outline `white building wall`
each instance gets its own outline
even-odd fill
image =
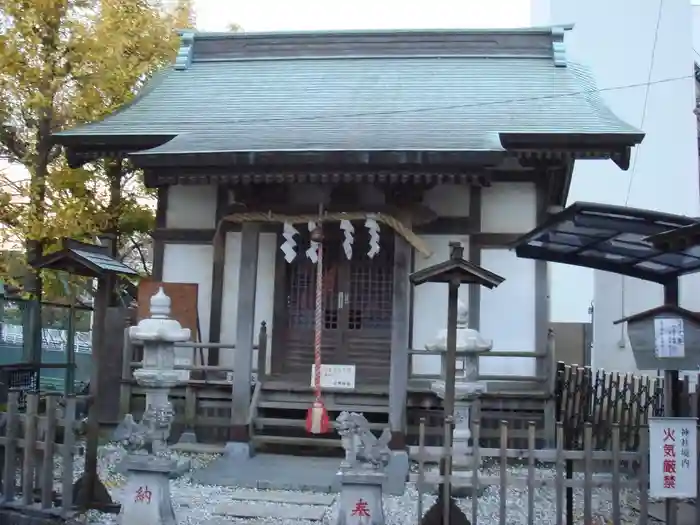
[[[692,111],[695,105],[693,62],[697,57],[693,51],[692,12],[689,0],[651,0],[634,3],[634,8],[625,0],[532,0],[532,25],[542,25],[575,23],[575,28],[566,37],[568,60],[583,63],[591,68],[604,98],[612,110],[624,120],[641,128],[647,134],[644,143],[634,151],[633,168],[624,173],[610,161],[579,161],[576,166],[569,201],[592,201],[643,208],[695,216],[699,214],[697,124]],[[622,371],[635,371],[624,327],[611,325],[614,320],[659,304],[663,295],[660,286],[603,272],[551,265],[552,321],[586,321],[588,306],[594,298],[594,342],[592,356],[592,366]],[[696,277],[682,279],[681,303],[688,308],[700,308],[700,297],[693,298],[688,281],[698,282]]]
[[[198,228],[209,229],[215,227],[216,217],[217,187],[213,185],[206,186],[192,185],[176,185],[168,187],[168,206],[166,212],[166,227],[178,229],[194,229]]]
[[[260,325],[264,320],[267,325],[268,341],[271,340],[273,328],[273,311],[274,297],[275,263],[277,245],[276,234],[272,233],[260,233],[258,256],[258,270],[256,284],[254,343],[257,345]],[[221,341],[235,343],[236,335],[238,304],[238,290],[241,250],[241,234],[237,232],[228,232],[226,241],[225,260],[223,283],[222,314],[221,332],[220,337]],[[220,353],[220,360],[221,366],[234,365],[234,352],[225,350]],[[254,350],[253,365],[257,367],[257,350]],[[267,366],[269,371],[270,351],[267,355],[268,362]]]
[[[447,327],[447,314],[448,286],[440,283],[427,283],[414,288],[412,348],[419,350],[434,342],[439,331]],[[427,258],[416,252],[414,256],[414,270],[418,271],[443,261],[449,258],[449,242],[461,242],[467,255],[469,248],[469,236],[441,235],[420,235],[422,239],[433,253],[431,257]],[[413,356],[413,370],[414,374],[436,375],[440,373],[440,356]],[[463,303],[468,305],[468,286],[460,286],[459,297]]]
[[[694,60],[700,63],[700,1],[696,0],[691,2],[692,16],[692,32]]]
[[[482,249],[480,265],[506,278],[505,282],[493,290],[482,289],[480,311],[480,330],[485,338],[494,340],[494,351],[535,351],[535,261],[518,259],[512,251],[505,249]],[[520,233],[536,226],[536,191],[533,183],[494,183],[491,187],[482,189],[482,233]],[[447,308],[448,288],[445,284],[430,283],[415,287],[414,295],[412,347],[419,350],[434,341],[439,331],[447,327]],[[448,187],[433,190],[426,196],[425,202],[442,215],[468,216],[468,188]],[[449,241],[461,242],[468,254],[470,240],[468,236],[442,235],[421,235],[424,241],[434,253],[429,259],[419,254],[415,255],[414,270],[420,270],[449,258]],[[517,358],[481,358],[481,373],[489,375],[535,375],[535,359]],[[416,374],[434,375],[440,372],[439,356],[413,356],[413,369]],[[468,285],[460,288],[460,300],[468,305]]]
[[[209,341],[209,328],[212,282],[213,249],[211,245],[194,245],[169,243],[164,246],[162,282],[183,283],[193,283],[198,285],[197,309],[201,341]],[[184,358],[192,358],[192,351],[188,349],[178,349],[177,356]],[[192,340],[197,340],[196,334],[192,334]],[[203,354],[206,360],[206,350]]]
[[[484,249],[481,254],[483,266],[505,277],[506,281],[494,290],[483,290],[480,311],[481,330],[484,337],[494,340],[494,351],[535,351],[535,261],[518,259],[513,252],[506,249]],[[536,227],[536,191],[533,183],[496,183],[482,190],[482,231],[488,233],[519,233]],[[198,283],[198,313],[203,341],[208,341],[212,284],[213,246],[209,245],[165,244],[163,280],[167,282]],[[415,288],[412,342],[414,348],[425,348],[447,324],[447,285],[426,284]],[[177,186],[170,189],[168,214],[169,226],[177,228],[214,227],[213,205],[216,193],[209,187]],[[221,342],[235,342],[238,304],[238,290],[241,249],[241,236],[239,232],[228,232],[226,241],[222,307]],[[267,322],[268,334],[272,336],[275,264],[277,241],[275,233],[262,233],[259,245],[257,287],[255,306],[255,323],[258,328],[263,320]],[[425,196],[425,203],[443,216],[469,216],[469,187],[448,185],[435,187]],[[449,258],[449,241],[462,242],[467,254],[469,249],[469,236],[443,235],[423,235],[423,239],[434,254],[428,258],[415,253],[414,269],[418,270]],[[483,358],[482,373],[492,375],[535,375],[535,359]],[[440,365],[438,356],[419,356],[414,358],[415,373],[432,375],[439,373]],[[234,352],[222,350],[220,356],[222,366],[234,365]],[[468,286],[460,289],[460,299],[468,305]]]

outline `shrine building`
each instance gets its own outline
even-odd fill
[[[632,148],[642,141],[644,133],[617,118],[605,105],[587,68],[567,61],[563,27],[541,29],[315,32],[299,33],[184,33],[175,63],[152,78],[134,100],[104,119],[55,134],[73,167],[104,157],[125,157],[144,172],[147,187],[158,189],[153,276],[156,281],[198,284],[198,318],[201,341],[236,343],[235,378],[256,373],[257,388],[234,387],[231,436],[235,442],[251,439],[247,427],[271,407],[305,410],[311,398],[310,380],[314,357],[315,265],[306,253],[311,248],[308,223],[320,218],[323,226],[323,364],[338,366],[337,377],[352,371],[350,384],[337,385],[327,402],[332,413],[343,408],[384,414],[394,435],[392,447],[402,447],[407,430],[407,413],[415,399],[433,396],[426,384],[440,372],[438,355],[417,355],[447,324],[447,286],[438,283],[411,288],[408,274],[448,258],[448,241],[461,241],[468,260],[506,278],[494,291],[463,285],[461,299],[469,308],[469,324],[493,342],[493,356],[481,358],[481,373],[491,391],[543,392],[549,383],[546,349],[549,320],[547,262],[518,258],[510,248],[513,241],[565,206],[575,162],[605,158],[627,170]],[[208,365],[232,364],[234,351],[209,349]],[[253,349],[262,322],[268,329],[264,356]],[[376,247],[369,237],[378,230]],[[283,442],[284,431],[273,438]]]

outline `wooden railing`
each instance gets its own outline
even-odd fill
[[[191,364],[175,364],[175,369],[191,372],[189,379],[172,389],[170,398],[175,407],[176,417],[173,434],[178,435],[177,428],[186,430],[201,429],[206,426],[210,431],[203,432],[207,441],[227,441],[231,415],[231,402],[234,365],[213,365],[197,364],[194,358]],[[133,413],[138,418],[144,408],[145,390],[136,383],[133,376],[133,371],[142,366],[142,347],[129,340],[128,329],[125,333],[120,392],[120,420],[126,413]],[[266,323],[262,321],[258,337],[258,343],[252,346],[258,352],[257,360],[253,360],[251,383],[251,388],[258,378],[265,375],[268,336]],[[193,350],[214,348],[236,352],[236,343],[215,343],[185,342],[175,344],[176,348],[188,348]]]
[[[482,355],[481,359],[493,359],[502,358],[506,359],[521,358],[534,359],[535,363],[535,375],[504,374],[500,375],[486,374],[479,374],[479,380],[493,382],[508,382],[537,384],[543,391],[552,393],[554,389],[554,383],[556,376],[556,360],[554,352],[554,332],[550,330],[545,349],[533,352],[521,351],[492,351]],[[415,361],[417,357],[428,356],[433,356],[434,366],[439,369],[443,352],[438,350],[431,350],[409,349],[409,381],[433,381],[442,377],[440,373],[421,373],[415,370]]]

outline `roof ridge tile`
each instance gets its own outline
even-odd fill
[[[193,60],[194,46],[196,33],[193,31],[182,31],[180,45],[175,61],[174,68],[176,70],[185,70],[189,68]]]

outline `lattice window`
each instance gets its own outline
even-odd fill
[[[374,259],[370,259],[366,254],[364,239],[358,240],[355,246],[362,246],[363,250],[357,250],[350,262],[348,329],[353,330],[362,330],[391,329],[393,292],[393,235],[383,235],[381,241],[381,249],[379,253]]]
[[[393,283],[393,233],[383,232],[380,253],[373,260],[367,256],[368,238],[361,223],[354,226],[357,233],[352,259],[348,261],[342,251],[342,241],[334,239],[325,243],[323,293],[324,299],[324,328],[331,330],[341,329],[362,330],[390,329],[392,317]],[[316,266],[301,254],[287,269],[288,287],[287,304],[289,329],[313,329],[315,312],[315,288]],[[343,313],[347,316],[347,326],[342,326]],[[307,245],[302,241],[299,246]]]
[[[288,327],[295,328],[314,329],[315,320],[315,306],[316,266],[308,258],[299,256],[288,268],[288,294],[287,298],[288,318]],[[341,262],[334,251],[328,250],[324,253],[324,274],[323,285],[324,329],[339,329],[338,294],[339,290],[338,285],[339,266]]]

